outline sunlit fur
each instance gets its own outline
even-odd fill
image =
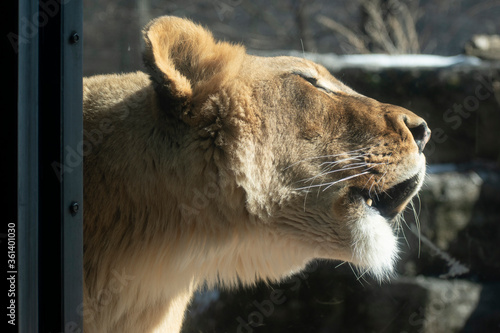
[[[393,230],[394,222],[383,217],[376,208],[366,204],[366,199],[382,195],[397,184],[417,175],[419,183],[396,209],[401,212],[420,186],[425,170],[425,160],[408,129],[424,122],[408,110],[378,102],[356,93],[329,74],[325,68],[304,59],[288,57],[264,58],[247,55],[243,47],[215,41],[210,33],[189,21],[172,17],[161,17],[151,22],[144,30],[145,45],[144,62],[147,72],[96,76],[84,79],[84,260],[84,306],[81,310],[86,333],[105,332],[179,332],[187,305],[194,291],[202,285],[233,287],[253,284],[259,280],[276,281],[301,270],[313,258],[322,258],[348,262],[382,280],[392,274],[398,246]]]

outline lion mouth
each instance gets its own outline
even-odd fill
[[[380,215],[389,220],[393,219],[402,212],[408,202],[418,190],[421,182],[421,178],[419,174],[418,174],[378,194],[372,193],[367,190],[359,190],[358,193],[363,199],[364,203],[369,207],[378,211]]]

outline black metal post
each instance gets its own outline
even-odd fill
[[[67,1],[45,0],[37,1],[19,0],[19,60],[18,77],[18,221],[19,255],[19,332],[82,332],[82,267],[83,245],[82,225],[83,219],[83,184],[82,69],[82,2],[78,0]]]
[[[17,195],[18,217],[17,233],[18,249],[18,273],[17,314],[16,326],[9,328],[18,328],[18,332],[38,332],[39,310],[38,312],[39,298],[38,270],[39,264],[38,252],[39,248],[39,196],[38,175],[39,151],[38,118],[39,114],[38,103],[38,31],[30,28],[28,19],[38,13],[38,1],[20,0],[19,5],[19,23],[17,44],[11,45],[18,54],[18,129],[17,133],[18,149],[18,191]]]

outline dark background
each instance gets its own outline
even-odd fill
[[[85,33],[84,74],[89,75],[101,73],[124,72],[140,69],[142,44],[141,29],[152,18],[163,15],[171,15],[189,18],[209,28],[217,38],[240,43],[253,50],[303,50],[311,52],[345,54],[368,53],[419,53],[443,55],[454,55],[462,53],[466,42],[475,34],[494,34],[500,32],[500,2],[496,0],[483,1],[465,0],[426,0],[416,1],[394,0],[349,1],[331,0],[251,0],[176,0],[172,1],[156,0],[84,0],[84,29]]]

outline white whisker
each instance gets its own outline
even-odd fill
[[[372,148],[370,147],[366,147],[347,152],[339,153],[340,154],[327,155],[312,157],[301,160],[291,164],[283,169],[281,170],[283,171],[287,170],[287,169],[292,167],[303,162],[312,160],[321,159],[335,158],[336,157],[346,155],[351,155],[360,151],[366,150]],[[359,153],[355,155],[359,156]]]
[[[344,171],[349,170],[355,169],[367,166],[367,163],[361,162],[363,163],[354,163],[348,164],[339,169],[331,170],[333,169],[323,171],[317,175],[314,176],[300,181],[305,183],[306,182],[313,181],[318,178],[321,177],[331,174]],[[365,172],[377,166],[376,164],[362,170],[362,172]]]
[[[365,165],[372,164],[372,166],[368,167],[362,171],[366,171],[371,169],[382,164],[383,163],[365,163]]]
[[[356,177],[361,176],[365,174],[367,174],[370,172],[364,172],[357,174],[346,177],[339,180],[328,183],[324,183],[320,184],[297,188],[294,190],[301,190],[314,188],[326,186],[328,187],[323,190],[324,191],[328,188],[336,184]]]
[[[375,175],[374,174],[371,176],[370,177],[365,184],[362,189],[363,190],[364,190],[370,181]]]
[[[351,167],[338,169],[329,171],[323,174],[323,175],[334,174],[332,173],[342,172],[348,170],[356,169],[366,166],[364,165],[361,165],[357,166],[353,166]]]
[[[337,166],[339,164],[343,162],[349,161],[352,160],[358,160],[362,157],[364,157],[362,155],[358,156],[350,157],[335,161],[329,162],[324,162],[320,164],[320,166],[327,165],[328,165],[331,167]]]
[[[369,269],[365,269],[362,274],[357,277],[358,282],[360,279],[363,279],[363,281],[367,282],[366,279],[363,278],[364,275],[369,272]]]
[[[421,244],[421,239],[420,237],[421,233],[419,217],[416,211],[415,206],[413,200],[410,203],[413,211],[416,224],[418,233],[418,258],[420,258]],[[417,193],[417,197],[420,204],[420,199]]]
[[[350,262],[348,262],[348,264],[351,269],[357,280],[359,280],[358,277],[358,276],[354,268]]]
[[[364,175],[364,174],[368,174],[370,172],[361,172],[363,173],[353,175],[351,176],[346,177],[337,181],[332,182],[328,184],[328,186],[322,191],[325,191],[332,186],[336,184],[344,181],[347,180]]]
[[[342,262],[334,267],[335,269],[345,264],[346,262],[347,261],[342,261]]]
[[[408,246],[409,249],[410,247],[410,245],[406,236],[404,232],[404,228],[401,227],[401,220],[408,228],[408,225],[402,214],[399,218],[398,225],[399,223],[399,230],[397,231],[401,231],[404,239],[405,239],[405,241]]]

